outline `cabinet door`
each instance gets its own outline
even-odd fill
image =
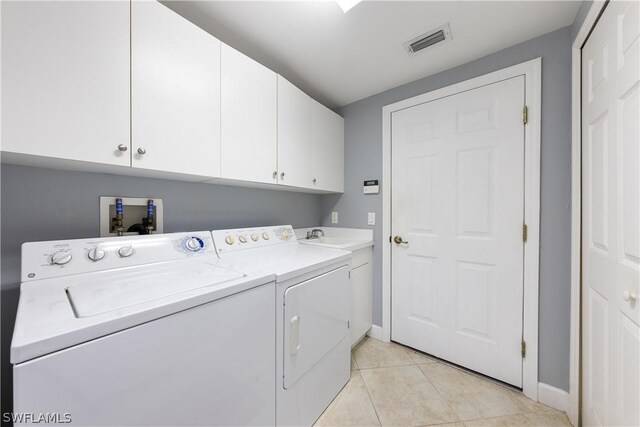
[[[1,35],[2,47],[2,150],[6,152],[125,166],[130,166],[129,144],[129,71],[130,14],[128,1],[72,2],[27,1],[23,2],[2,2]],[[119,151],[118,145],[128,151]]]
[[[312,101],[311,152],[310,164],[312,168],[312,180],[313,188],[321,190],[340,192],[344,192],[344,119],[316,101]]]
[[[277,184],[277,74],[232,48],[222,43],[221,51],[221,177],[238,180]]]
[[[284,185],[307,188],[312,188],[311,169],[309,163],[311,159],[311,98],[278,74],[278,174],[279,183]]]
[[[368,332],[372,325],[372,268],[371,263],[367,263],[351,270],[351,276],[352,295],[351,342],[352,346],[363,337]]]
[[[220,41],[159,3],[154,1],[132,1],[132,11],[132,167],[212,177],[219,177],[220,165]]]

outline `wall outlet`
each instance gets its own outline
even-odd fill
[[[368,225],[375,225],[375,213],[373,212],[369,212],[368,215]]]
[[[331,223],[334,224],[338,224],[338,212],[332,212],[331,215]]]

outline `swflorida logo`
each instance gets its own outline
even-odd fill
[[[70,413],[16,413],[6,412],[2,414],[3,423],[26,424],[68,424],[72,422],[72,418]]]

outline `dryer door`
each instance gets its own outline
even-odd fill
[[[284,389],[289,388],[343,339],[349,336],[350,305],[351,295],[348,265],[337,269],[288,288],[284,295]],[[346,364],[350,361],[348,351],[345,355]]]

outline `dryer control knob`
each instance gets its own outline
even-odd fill
[[[254,241],[258,241],[259,239],[259,235],[257,233],[253,233],[251,236],[251,239]]]
[[[59,251],[54,253],[51,255],[51,264],[58,265],[63,265],[68,263],[72,260],[72,256],[71,252],[63,251]]]
[[[240,235],[239,237],[239,241],[242,243],[246,243],[247,241],[247,237],[244,235]]]
[[[124,258],[129,257],[132,255],[133,255],[134,251],[133,247],[130,245],[126,246],[124,246],[118,249],[118,252],[119,256]]]
[[[102,260],[105,256],[105,251],[98,247],[95,247],[89,251],[87,255],[89,259],[93,261],[97,261]]]
[[[229,245],[231,245],[233,244],[235,240],[233,236],[229,235],[225,238],[225,242]]]
[[[269,240],[269,236],[268,232],[264,232],[263,231],[262,236],[264,240]]]

